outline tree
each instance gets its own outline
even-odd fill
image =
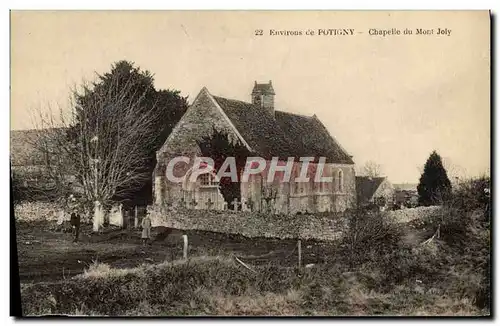
[[[107,209],[115,201],[125,201],[136,197],[146,189],[151,193],[151,178],[155,163],[155,153],[187,108],[187,99],[179,96],[179,92],[166,90],[156,91],[153,85],[153,76],[147,71],[141,71],[128,62],[122,61],[113,65],[110,73],[99,75],[96,82],[83,84],[80,90],[74,89],[70,95],[71,103],[69,114],[61,109],[59,114],[40,115],[37,126],[40,136],[37,145],[44,151],[50,152],[48,163],[48,170],[57,173],[51,173],[60,184],[68,183],[68,176],[73,176],[81,191],[87,207],[93,207],[94,217],[94,230],[97,231],[102,223],[103,209]],[[59,128],[55,128],[57,119]]]
[[[239,201],[241,201],[241,186],[240,177],[246,163],[246,160],[250,153],[244,145],[238,140],[231,140],[228,134],[222,131],[219,131],[214,128],[212,131],[211,135],[203,137],[198,143],[203,156],[212,158],[214,161],[214,168],[217,173],[227,157],[234,157],[235,159],[237,173],[238,177],[237,182],[233,182],[230,177],[222,177],[219,181],[219,189],[224,199],[228,204],[231,209],[232,202],[235,198]]]
[[[93,104],[104,96],[115,98],[122,96],[125,101],[136,104],[137,108],[131,114],[138,117],[144,116],[151,118],[147,126],[142,126],[147,134],[151,132],[149,141],[141,143],[142,155],[147,155],[147,159],[143,163],[143,169],[140,169],[140,173],[149,175],[133,187],[126,183],[121,186],[113,200],[120,201],[133,201],[137,204],[146,204],[152,200],[152,175],[156,162],[156,153],[187,109],[187,98],[181,97],[179,91],[171,90],[155,90],[153,75],[148,71],[142,71],[131,62],[121,61],[113,65],[111,72],[103,75],[99,75],[98,82],[94,84],[93,89],[87,89],[82,93],[75,94],[76,101],[83,109],[92,115],[95,105]],[[126,104],[114,108],[115,114],[122,115],[129,110]],[[80,120],[84,115],[78,114]]]
[[[444,167],[440,155],[434,150],[430,155],[426,163],[417,188],[419,196],[419,204],[426,206],[440,204],[450,196],[451,192],[451,184]]]
[[[380,165],[373,161],[367,161],[364,166],[362,170],[362,174],[366,176],[373,177],[377,177],[381,176],[381,170],[382,170]]]

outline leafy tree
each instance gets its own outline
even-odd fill
[[[61,111],[59,116],[40,115],[38,126],[40,133],[38,144],[44,151],[50,143],[51,169],[57,172],[63,181],[70,175],[74,175],[88,205],[94,205],[94,231],[99,228],[101,217],[101,209],[108,207],[114,201],[149,201],[152,197],[152,172],[156,163],[156,151],[164,142],[175,125],[187,109],[187,99],[179,95],[179,91],[154,89],[154,77],[149,71],[142,71],[131,63],[123,60],[113,65],[110,72],[98,76],[96,82],[83,84],[80,90],[73,90],[71,96],[72,104],[69,116]],[[63,128],[54,128],[58,119]]]
[[[245,146],[238,141],[232,141],[226,132],[219,131],[214,128],[211,135],[203,137],[201,141],[197,142],[200,148],[203,156],[212,158],[215,164],[214,168],[217,173],[227,157],[234,157],[235,159],[238,178],[236,182],[232,182],[231,177],[222,177],[219,181],[219,189],[224,199],[228,203],[228,207],[231,208],[232,202],[236,197],[241,202],[241,185],[240,178],[246,162],[246,160],[250,153]]]
[[[93,88],[85,87],[83,92],[74,94],[77,105],[77,124],[81,124],[83,119],[94,119],[90,124],[98,128],[99,113],[95,111],[100,109],[98,104],[104,98],[108,98],[114,101],[119,100],[126,105],[115,105],[110,113],[116,115],[124,120],[128,118],[135,119],[140,119],[144,117],[149,117],[146,125],[141,126],[143,135],[137,133],[134,137],[143,138],[148,135],[147,140],[134,140],[132,136],[129,141],[140,141],[140,155],[145,158],[140,167],[135,168],[135,176],[143,175],[147,176],[133,182],[125,182],[119,185],[113,198],[118,201],[131,200],[144,204],[152,199],[152,182],[151,175],[156,164],[156,153],[187,109],[187,98],[180,96],[180,92],[175,90],[155,90],[154,85],[154,76],[148,71],[142,71],[132,63],[127,61],[119,61],[113,65],[110,72],[98,76],[97,82],[93,83]],[[116,119],[108,118],[107,120],[114,122],[106,127],[114,140],[109,147],[113,148],[116,143],[118,132],[122,135],[127,132],[131,133],[135,132],[121,128],[114,123]]]
[[[420,182],[417,188],[419,196],[419,204],[426,206],[440,204],[450,196],[451,192],[451,184],[444,167],[440,155],[434,150],[430,155],[424,167],[424,170],[420,178]]]

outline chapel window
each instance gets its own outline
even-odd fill
[[[344,185],[343,174],[342,170],[339,170],[337,176],[337,189],[339,192],[343,192],[344,190]]]
[[[201,174],[198,178],[200,181],[200,185],[203,186],[213,186],[217,185],[217,181],[216,181],[214,176],[213,175],[209,173],[204,173],[206,174]]]

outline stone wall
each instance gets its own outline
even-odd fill
[[[156,206],[150,206],[146,213],[151,217],[153,226],[163,226],[181,229],[192,229],[233,234],[238,234],[248,237],[292,238],[330,240],[339,239],[347,228],[348,212],[340,213],[326,213],[295,215],[278,215],[255,212],[242,212],[203,210],[169,210]],[[14,211],[16,220],[25,221],[48,220],[57,221],[61,219],[61,210],[57,204],[44,202],[26,202],[15,206]],[[439,212],[440,206],[412,208],[385,212],[383,213],[393,221],[399,223],[405,223],[418,218],[424,218]],[[68,213],[64,219],[69,219]]]
[[[24,202],[15,206],[14,209],[15,219],[21,221],[51,220],[56,221],[61,218],[61,211],[60,206],[54,203],[48,202]]]
[[[416,219],[421,218],[419,219],[425,218],[437,213],[441,208],[441,206],[433,206],[425,207],[421,206],[423,207],[409,208],[385,212],[386,216],[393,220],[394,222],[401,223],[406,223]]]
[[[197,210],[169,210],[154,206],[148,208],[148,215],[152,218],[152,226],[163,226],[187,230],[192,229],[233,234],[238,234],[248,237],[264,237],[285,239],[292,238],[328,240],[338,240],[347,229],[347,225],[349,218],[349,212],[337,213],[336,212],[298,215],[278,215],[255,212],[241,212]],[[418,218],[424,218],[437,212],[440,207],[435,206],[431,207],[422,207],[384,212],[385,216],[396,223],[405,223]]]
[[[27,221],[25,222],[42,220],[51,221],[58,221],[59,224],[64,220],[70,220],[70,213],[67,208],[65,212],[61,207],[61,205],[51,202],[31,201],[33,202],[23,202],[17,205],[15,205],[14,210],[15,219],[19,221]],[[105,217],[109,219],[109,224],[119,226],[124,226],[124,218],[122,209],[119,205],[115,205]],[[85,223],[91,220],[88,215],[80,213],[83,222]]]
[[[333,240],[338,239],[346,226],[344,222],[348,219],[342,218],[342,213],[334,213],[311,215],[277,215],[253,212],[210,211],[204,210],[168,210],[157,207],[148,207],[148,213],[152,220],[152,226],[162,226],[171,227],[179,229],[192,229],[233,234],[239,234],[248,237],[265,237],[286,239],[291,238]]]

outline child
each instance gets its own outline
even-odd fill
[[[141,225],[142,227],[142,235],[141,237],[144,245],[146,245],[151,236],[151,219],[146,215],[143,220]]]

